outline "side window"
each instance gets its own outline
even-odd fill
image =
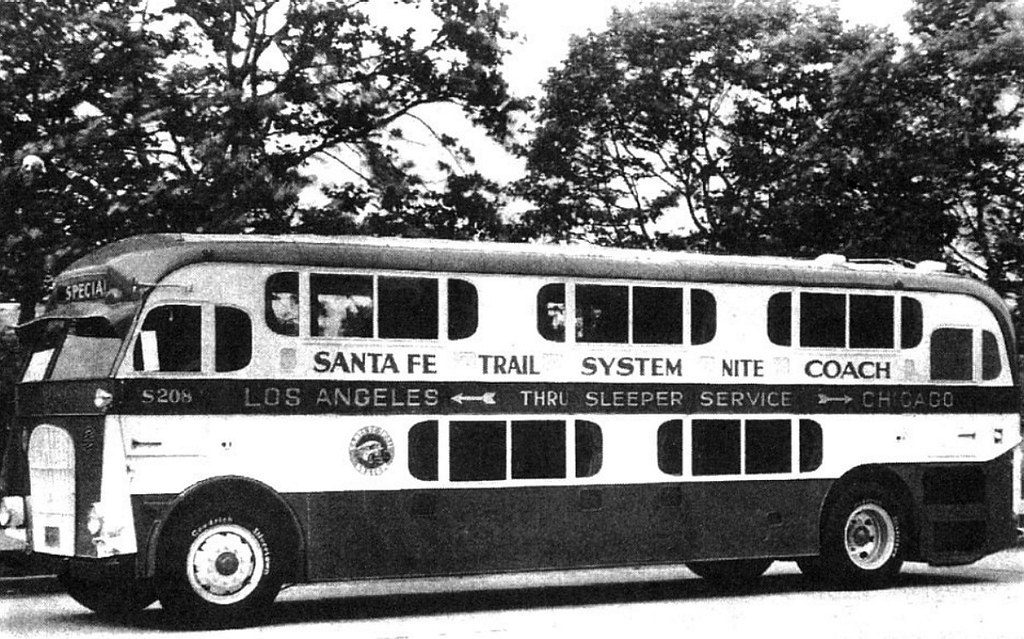
[[[709,291],[694,289],[689,291],[688,310],[684,314],[684,288],[663,286],[633,286],[588,284],[568,285],[559,283],[544,285],[537,294],[537,330],[542,337],[550,341],[565,342],[565,326],[567,322],[574,323],[575,331],[574,336],[577,343],[683,344],[685,331],[684,317],[689,317],[690,345],[706,344],[714,338],[717,330],[717,305],[715,297]],[[573,286],[574,300],[571,304],[566,301],[567,286]]]
[[[690,297],[691,345],[698,345],[706,344],[712,341],[717,331],[717,304],[715,298],[710,292],[698,289],[693,289]]]
[[[506,422],[482,421],[454,421],[450,423],[449,440],[449,476],[451,481],[476,481],[501,480],[506,478]]]
[[[780,420],[746,420],[745,425],[745,439],[744,474],[790,473],[792,469],[792,427],[790,419]]]
[[[537,300],[537,328],[540,335],[548,341],[565,342],[566,305],[565,300],[565,284],[549,284],[544,286],[539,290]]]
[[[774,344],[781,346],[790,346],[792,342],[792,293],[776,293],[769,298],[767,313],[767,331],[770,341]]]
[[[429,421],[416,424],[410,428],[408,446],[408,464],[410,473],[414,478],[425,481],[438,481],[438,421]]]
[[[624,286],[586,285],[577,285],[576,290],[576,336],[579,343],[626,343],[628,327],[628,288]]]
[[[402,277],[390,277],[380,276],[379,281],[379,337],[384,338],[409,339],[438,339],[438,293],[439,281],[434,278]]]
[[[202,315],[200,306],[184,305],[165,305],[153,309],[149,313],[143,323],[142,329],[136,340],[133,352],[133,363],[135,371],[184,372],[199,372],[201,368],[202,343],[201,341]]]
[[[692,421],[692,475],[697,476],[783,474],[794,472],[794,458],[799,462],[798,472],[810,472],[820,468],[822,461],[822,429],[818,423],[807,419],[800,420],[796,443],[793,438],[793,421],[789,419],[750,419],[741,421],[728,419],[698,419]],[[658,455],[659,469],[666,474],[682,475],[682,420],[674,420],[661,425],[658,434]],[[794,457],[794,443],[799,447]]]
[[[299,307],[299,278],[297,272],[283,272],[271,275],[266,281],[265,290],[265,317],[267,325],[274,332],[284,335],[298,335]]]
[[[595,476],[600,471],[603,461],[603,436],[600,427],[595,423],[578,419],[575,423],[575,442],[576,478],[583,478]]]
[[[823,438],[821,425],[814,421],[802,418],[799,423],[799,472],[810,472],[816,470],[821,466],[823,458]]]
[[[310,278],[311,316],[311,335],[318,336],[374,337],[374,290],[372,277],[360,275],[324,275],[312,274]]]
[[[890,295],[802,292],[799,298],[799,345],[803,347],[821,348],[892,349],[896,347],[896,298]],[[792,346],[793,293],[776,293],[769,298],[767,310],[767,334],[773,345]],[[923,321],[920,302],[904,296],[901,300],[900,347],[912,348],[920,344]]]
[[[658,467],[662,472],[670,475],[681,476],[683,472],[683,421],[678,419],[662,423],[657,432],[657,449]]]
[[[940,328],[933,331],[931,335],[930,356],[930,365],[931,379],[935,380],[958,381],[969,381],[973,379],[973,363],[972,330],[957,328]]]
[[[900,329],[901,337],[901,348],[914,348],[920,345],[923,337],[923,315],[922,306],[919,300],[909,297],[903,297],[901,301],[901,325]]]
[[[988,331],[982,331],[982,376],[983,380],[992,380],[998,378],[1002,371],[1001,355],[998,340],[994,334]]]
[[[692,425],[692,466],[694,475],[721,475],[740,474],[740,433],[740,420],[693,420]]]
[[[893,296],[869,295],[850,295],[849,299],[850,307],[850,348],[869,348],[890,349],[894,347],[895,301]]]
[[[511,462],[512,479],[527,479],[566,478],[566,434],[564,421],[517,421],[512,423]]]
[[[633,342],[640,344],[681,344],[683,333],[682,323],[683,319],[683,290],[678,288],[652,287],[642,287],[638,286],[633,288]]]
[[[475,286],[471,283],[463,280],[451,279],[448,283],[448,339],[453,340],[465,339],[473,335],[476,331],[478,326],[479,310],[478,294]]]
[[[806,347],[845,347],[846,307],[846,296],[839,294],[811,293],[802,293],[800,297],[800,345]]]
[[[215,371],[220,372],[227,372],[241,370],[250,364],[252,353],[252,325],[249,315],[240,309],[230,307],[218,306],[214,309],[215,325]]]
[[[489,421],[452,421],[449,426],[449,479],[454,482],[465,481],[492,481],[508,479],[558,479],[567,477],[570,464],[567,447],[567,421],[561,420]],[[439,428],[436,419],[416,424],[409,429],[409,471],[412,476],[423,481],[438,481],[439,454]],[[591,421],[575,420],[574,427],[575,478],[592,477],[600,471],[603,459],[603,439],[600,427]],[[505,462],[510,461],[510,476]]]

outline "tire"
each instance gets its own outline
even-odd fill
[[[79,570],[73,565],[57,576],[59,581],[69,596],[86,608],[105,618],[123,618],[132,616],[156,601],[155,590],[149,581],[138,579],[134,573],[134,562],[126,562],[118,565],[86,573]]]
[[[887,491],[876,484],[862,484],[852,486],[841,494],[830,509],[822,531],[820,565],[823,575],[836,584],[844,587],[863,588],[875,588],[886,587],[894,582],[902,566],[904,555],[904,519],[902,505]]]
[[[165,610],[178,621],[214,626],[236,625],[256,621],[265,613],[280,590],[282,569],[279,554],[283,548],[279,528],[275,529],[273,522],[243,507],[213,504],[204,505],[176,516],[162,534],[158,549],[157,570],[157,588],[160,601]]]
[[[770,559],[745,559],[743,560],[727,560],[692,562],[686,564],[688,568],[700,577],[708,580],[723,583],[736,584],[755,579],[764,574],[774,561]]]

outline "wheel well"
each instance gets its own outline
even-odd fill
[[[914,506],[915,502],[910,489],[904,478],[891,469],[883,466],[863,466],[851,470],[834,482],[830,488],[819,513],[819,540],[829,512],[838,497],[851,487],[857,484],[872,483],[888,491],[897,500],[901,511],[905,518],[907,549],[912,556],[917,550],[917,536],[918,515]]]
[[[146,576],[155,576],[158,552],[163,539],[162,531],[180,515],[202,502],[210,503],[220,501],[243,504],[269,517],[274,529],[281,532],[283,541],[281,550],[285,555],[282,562],[288,572],[285,576],[287,581],[298,581],[304,577],[305,544],[301,525],[293,510],[280,494],[262,482],[247,477],[231,476],[204,480],[190,487],[177,496],[170,504],[150,537],[147,556]]]

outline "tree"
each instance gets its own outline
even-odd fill
[[[933,172],[940,177],[946,207],[958,220],[959,235],[949,248],[953,259],[962,269],[979,277],[1002,293],[1018,295],[1024,271],[1024,221],[1021,211],[1024,206],[1024,146],[1019,134],[1024,115],[1024,58],[1019,54],[1024,47],[1024,15],[1013,3],[987,1],[918,0],[908,18],[917,43],[902,62],[921,89],[913,112],[933,143]]]
[[[500,203],[491,185],[468,169],[473,159],[455,136],[428,123],[425,108],[450,103],[499,141],[507,141],[513,117],[526,104],[510,95],[499,70],[507,39],[503,10],[478,0],[399,0],[394,4],[414,14],[419,28],[395,28],[373,18],[369,1],[259,0],[182,0],[152,14],[143,0],[60,0],[50,3],[3,3],[0,12],[0,157],[14,169],[27,153],[42,156],[53,184],[3,208],[8,245],[17,244],[30,259],[2,261],[0,291],[33,305],[42,292],[36,282],[15,293],[48,256],[58,268],[92,246],[124,235],[150,231],[264,231],[362,229],[367,218],[392,231],[438,227],[429,221],[441,209],[454,216],[467,210],[448,201],[477,197],[495,207]],[[426,128],[451,160],[425,169],[441,176],[441,189],[402,156],[406,127],[416,125]],[[322,208],[305,205],[299,197],[312,183],[308,167],[315,162],[339,176],[325,184]],[[486,234],[493,228],[468,219],[447,225]],[[45,225],[27,223],[32,216],[45,219]]]
[[[700,0],[612,16],[606,31],[574,40],[564,66],[551,74],[541,106],[539,127],[526,150],[529,174],[519,189],[535,206],[524,218],[549,237],[579,236],[605,243],[808,256],[832,251],[854,257],[941,259],[952,245],[970,249],[962,257],[978,256],[995,284],[1005,270],[995,252],[1015,260],[1021,244],[1017,220],[1021,149],[1008,133],[1020,125],[1021,30],[1007,2],[919,0],[911,17],[914,40],[905,46],[884,30],[844,27],[833,9],[800,9],[789,1]],[[688,214],[688,225],[665,236],[666,214]]]
[[[613,14],[605,32],[574,39],[564,66],[551,72],[540,108],[540,125],[526,151],[529,175],[520,185],[520,192],[537,205],[525,220],[552,237],[583,236],[604,243],[653,246],[670,239],[658,236],[656,226],[670,212],[688,215],[686,245],[712,250],[767,252],[787,250],[769,227],[777,223],[774,212],[797,192],[789,171],[816,136],[830,100],[831,70],[845,58],[872,45],[872,31],[844,32],[834,8],[801,10],[792,2],[704,0]]]

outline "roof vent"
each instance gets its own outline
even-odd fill
[[[920,262],[915,265],[915,270],[918,271],[930,273],[944,273],[947,269],[946,263],[940,261],[930,260],[926,260]]]
[[[814,259],[814,263],[823,266],[844,266],[847,262],[845,256],[837,254],[822,254]]]

